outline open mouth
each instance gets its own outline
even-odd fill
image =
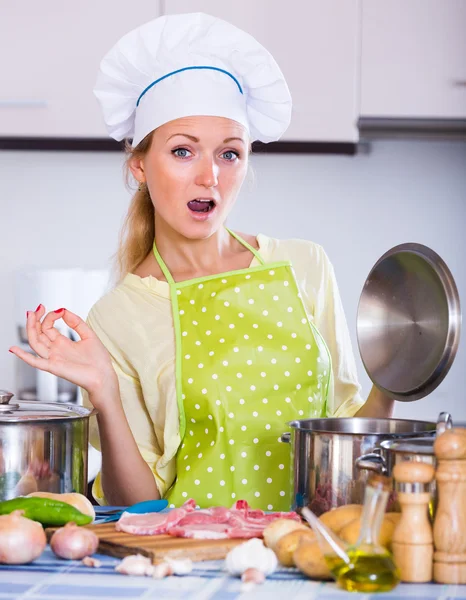
[[[189,209],[194,212],[199,213],[206,213],[210,212],[214,209],[216,205],[214,201],[209,199],[196,199],[187,203]]]

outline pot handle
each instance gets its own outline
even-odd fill
[[[437,437],[446,431],[446,430],[451,429],[453,425],[452,420],[452,415],[448,412],[441,412],[438,417],[437,421],[436,432]]]
[[[280,440],[284,443],[290,443],[291,439],[291,433],[289,432],[287,432],[282,434]]]
[[[371,452],[360,457],[356,459],[355,463],[358,469],[372,471],[377,473],[387,475],[387,469],[385,461],[383,457],[379,454],[375,452]]]

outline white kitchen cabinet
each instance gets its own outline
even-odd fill
[[[77,138],[108,139],[98,104],[92,92],[100,60],[121,35],[160,14],[203,11],[227,20],[252,34],[271,52],[284,72],[293,97],[292,124],[283,139],[301,142],[357,142],[358,38],[359,33],[358,0],[315,0],[284,2],[277,0],[237,0],[230,2],[215,0],[140,0],[132,6],[123,0],[85,0],[74,4],[55,0],[0,3],[0,49],[2,78],[0,85],[0,137],[33,138]]]
[[[250,33],[271,52],[285,76],[293,98],[293,109],[291,125],[281,140],[308,142],[356,142],[358,138],[357,122],[358,114],[359,64],[359,21],[358,0],[313,0],[284,2],[280,0],[236,0],[232,2],[213,0],[164,0],[162,7],[164,14],[191,12],[204,12],[226,20]]]
[[[132,6],[126,2],[111,0],[83,0],[73,3],[56,0],[24,0],[20,2],[0,2],[0,59],[1,69],[0,92],[0,137],[107,138],[107,133],[93,89],[100,61],[104,55],[123,34],[143,23],[160,15],[160,0],[139,0]]]
[[[361,117],[437,119],[466,119],[466,0],[362,0],[361,100]]]

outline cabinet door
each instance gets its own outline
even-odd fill
[[[362,0],[362,28],[361,113],[362,117],[427,118],[466,118],[466,0]]]
[[[358,45],[359,26],[358,0],[313,0],[284,2],[277,0],[236,0],[232,2],[213,0],[164,0],[162,11],[166,14],[189,12],[204,12],[226,20],[251,34],[271,52],[285,76],[293,98],[293,112],[291,125],[282,140],[294,141],[355,142],[358,138],[357,124],[358,110],[357,88],[359,90],[358,69],[359,58]]]
[[[49,0],[42,2],[35,0],[24,0],[20,2],[2,2],[0,8],[0,53],[1,57],[0,112],[0,136],[45,137],[93,137],[106,138],[107,134],[98,104],[92,92],[100,61],[104,55],[123,34],[143,23],[157,17],[159,13],[159,0],[138,0],[136,9],[131,9],[127,3],[104,0],[82,0],[77,3]]]

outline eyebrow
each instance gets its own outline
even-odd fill
[[[200,139],[196,137],[188,134],[182,133],[178,133],[171,135],[167,140],[167,142],[172,138],[176,136],[182,136],[186,137],[192,141],[196,143],[199,143]],[[224,144],[234,140],[240,141],[244,143],[245,143],[244,139],[239,137],[228,137],[230,138],[226,138],[223,142]]]

